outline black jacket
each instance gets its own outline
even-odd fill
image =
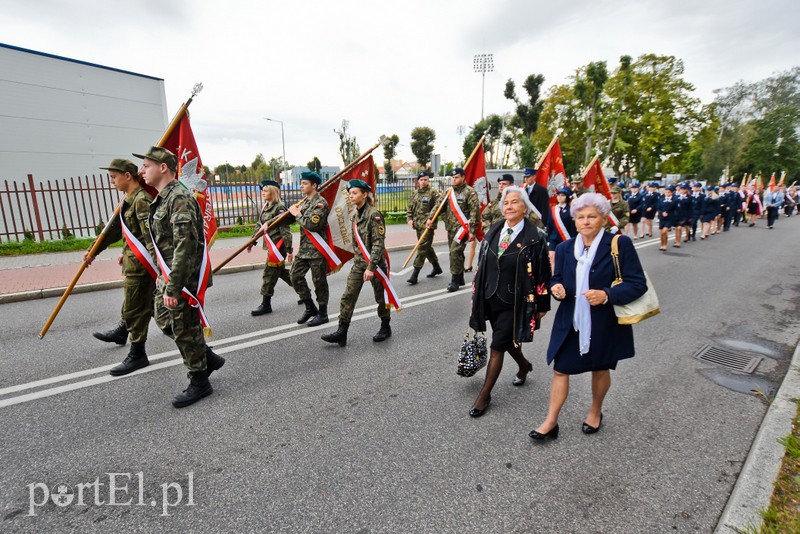
[[[548,287],[551,275],[551,270],[544,232],[536,227],[531,221],[525,219],[523,229],[499,259],[497,253],[498,235],[501,231],[505,221],[496,222],[487,232],[480,249],[477,270],[473,283],[472,311],[469,321],[469,326],[477,331],[486,331],[486,300],[496,294],[500,298],[504,300],[513,294],[514,313],[513,338],[515,343],[532,341],[537,320],[536,313],[550,311],[550,295]],[[514,287],[502,282],[504,280],[514,280]]]

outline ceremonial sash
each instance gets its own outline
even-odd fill
[[[532,205],[531,207],[534,214],[538,217],[540,221],[542,220],[542,216],[541,212],[537,209],[535,205]]]
[[[555,205],[551,208],[552,212],[552,216],[556,230],[561,238],[562,242],[570,239],[568,231],[565,224],[560,216],[560,211],[559,206]]]
[[[277,267],[285,264],[285,257],[280,253],[280,248],[283,244],[284,240],[282,237],[277,244],[271,240],[267,233],[264,233],[264,241],[267,247],[268,253],[267,264],[272,267]]]
[[[378,277],[384,289],[384,298],[386,302],[386,308],[393,306],[398,312],[401,308],[400,299],[390,281],[390,276],[386,273],[378,266],[376,265],[375,275]],[[358,232],[356,221],[353,221],[353,231],[354,239],[365,261],[370,264],[370,256],[363,241]],[[385,253],[387,268],[390,273],[389,255]]]
[[[121,212],[120,217],[122,232],[127,244],[135,256],[143,266],[153,280],[157,280],[158,276],[157,268],[149,252],[146,248],[135,236],[126,225]]]
[[[302,228],[305,234],[311,241],[315,247],[324,257],[331,272],[337,271],[341,266],[343,262],[336,254],[334,250],[328,242],[332,239],[329,226],[326,230],[327,239],[323,238],[319,233],[310,231],[306,228]]]
[[[449,202],[451,211],[456,218],[461,227],[455,236],[455,241],[462,241],[468,237],[470,220],[467,219],[457,202],[454,189],[450,189]]]
[[[201,323],[208,335],[210,331],[210,326],[203,307],[205,294],[207,289],[211,271],[206,239],[201,239],[203,246],[203,257],[198,278],[198,287],[197,296],[193,295],[186,287],[181,288],[181,296],[188,302],[190,306],[198,310],[200,317]],[[161,273],[168,284],[171,270],[164,260],[150,229],[151,237]]]
[[[609,218],[612,224],[612,226],[619,228],[619,220],[612,211],[612,212],[609,213]]]

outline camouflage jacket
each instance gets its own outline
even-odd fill
[[[278,249],[283,253],[292,253],[292,235],[290,230],[291,216],[285,216],[279,224],[269,229],[268,234],[271,240],[277,245],[280,239],[284,240],[283,245]],[[287,211],[286,207],[281,201],[277,201],[266,207],[260,215],[259,220],[261,224],[271,220],[281,214]],[[267,245],[262,237],[262,247],[267,250]]]
[[[315,193],[312,197],[304,199],[300,207],[301,213],[295,218],[301,227],[299,250],[296,257],[300,259],[320,259],[324,257],[317,249],[302,229],[318,233],[324,238],[326,237],[327,219],[329,212],[329,207],[326,201],[319,193]]]
[[[145,246],[155,262],[155,255],[152,241],[149,232],[149,209],[153,199],[151,195],[141,187],[126,195],[122,201],[121,214],[126,226],[139,242]],[[123,239],[122,262],[122,274],[126,277],[139,277],[150,276],[145,268],[132,252],[126,240]],[[108,228],[98,249],[98,253],[104,250],[111,244],[123,238],[122,227],[118,217],[111,220]]]
[[[164,295],[179,299],[183,286],[192,292],[196,292],[204,253],[204,224],[202,214],[192,192],[187,189],[177,180],[172,180],[158,194],[150,207],[150,225],[154,243],[160,252],[166,265],[172,270],[167,284],[164,280],[162,273],[159,277],[158,285],[164,287]],[[211,279],[207,286],[211,287]]]
[[[356,222],[358,233],[364,245],[370,256],[370,260],[368,264],[364,258],[353,236],[354,250],[355,254],[354,259],[354,267],[366,268],[370,270],[374,271],[378,265],[385,266],[385,223],[381,212],[369,204],[365,204],[362,210],[355,210],[351,218],[351,231],[352,229],[352,221]]]
[[[441,193],[429,185],[423,189],[418,189],[413,192],[408,204],[406,216],[407,220],[413,222],[413,227],[416,231],[425,229],[427,220],[430,218],[432,210],[434,213],[441,200]]]
[[[483,232],[487,232],[492,225],[504,219],[504,215],[500,206],[500,200],[502,195],[498,193],[497,197],[490,202],[483,211],[481,216]],[[526,217],[539,228],[544,230],[544,225],[540,219],[532,209]]]
[[[629,220],[630,210],[627,201],[620,200],[620,202],[611,204],[612,213],[616,216],[619,221],[619,229],[623,230],[627,224]],[[609,221],[604,228],[608,231],[614,226],[609,218]]]
[[[469,229],[470,233],[475,234],[479,222],[480,204],[477,194],[473,188],[463,183],[459,188],[452,188],[458,204],[464,214],[469,221]],[[460,228],[460,224],[450,208],[449,198],[444,204],[441,212],[447,231],[454,231]],[[433,217],[437,208],[435,206],[430,213],[429,218]]]

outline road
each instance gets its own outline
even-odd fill
[[[469,380],[455,375],[455,357],[468,322],[469,288],[446,294],[447,276],[409,287],[399,275],[396,284],[407,309],[393,316],[393,338],[378,345],[370,340],[379,327],[370,292],[364,289],[345,349],[318,340],[337,323],[313,329],[293,323],[301,310],[292,291],[279,284],[271,315],[254,319],[248,312],[259,303],[260,273],[248,272],[217,277],[206,302],[215,335],[211,343],[229,362],[211,378],[215,393],[194,406],[176,411],[169,402],[188,383],[171,341],[151,328],[149,369],[114,380],[106,373],[128,350],[92,339],[92,331],[114,326],[122,299],[119,289],[72,296],[44,341],[35,336],[57,300],[48,299],[0,305],[3,328],[0,334],[0,502],[3,532],[79,531],[206,532],[233,531],[340,532],[623,532],[710,531],[716,524],[766,410],[765,400],[746,391],[756,389],[767,396],[783,377],[800,329],[800,260],[796,248],[798,219],[781,220],[774,230],[742,228],[661,254],[654,239],[636,242],[642,261],[658,291],[663,313],[635,327],[637,357],[619,364],[604,410],[604,426],[596,436],[582,435],[580,426],[590,401],[589,376],[576,376],[561,418],[560,438],[541,446],[526,436],[545,416],[551,372],[543,359],[554,314],[547,315],[535,340],[523,349],[535,367],[524,388],[510,385],[516,370],[507,362],[486,415],[474,420],[466,414],[481,385],[483,373]],[[738,393],[719,384],[734,380],[717,366],[691,358],[705,344],[760,353],[766,357]],[[332,314],[336,312],[346,273],[331,276]],[[392,254],[393,265],[400,266],[407,252]]]

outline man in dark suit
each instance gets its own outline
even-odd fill
[[[538,214],[544,226],[546,226],[550,217],[550,199],[547,188],[541,185],[536,182],[536,169],[526,168],[523,173],[525,184],[525,190],[531,202],[538,212]]]

